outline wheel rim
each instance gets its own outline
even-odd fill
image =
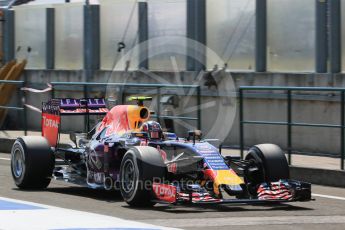
[[[250,165],[258,167],[259,171],[258,173],[254,174],[246,172],[245,171],[245,176],[244,178],[247,185],[247,187],[248,191],[251,196],[256,197],[257,193],[257,189],[260,184],[265,181],[264,178],[264,168],[261,162],[258,161],[254,156],[250,155],[249,154],[246,158]]]
[[[122,178],[122,186],[123,190],[127,193],[129,193],[134,190],[133,189],[135,185],[137,176],[136,177],[135,167],[133,162],[131,159],[127,159],[124,164],[123,169]]]
[[[14,176],[17,178],[21,177],[23,173],[24,169],[24,161],[22,151],[18,148],[16,148],[13,155],[12,162],[12,168]]]

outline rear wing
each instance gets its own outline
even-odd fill
[[[52,147],[56,147],[58,142],[58,138],[61,121],[61,116],[82,115],[105,115],[109,111],[106,106],[105,99],[101,98],[74,99],[70,98],[64,98],[62,99],[52,99],[47,102],[42,103],[42,118],[41,122],[42,128],[42,136],[46,138]]]
[[[89,98],[87,99],[57,99],[60,101],[59,110],[60,115],[86,115],[90,114],[97,115],[104,115],[109,111],[106,107],[105,99],[93,98]]]

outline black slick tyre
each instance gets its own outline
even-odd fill
[[[245,160],[249,161],[252,167],[254,166],[258,169],[252,172],[249,169],[245,174],[245,180],[248,186],[249,191],[252,195],[256,193],[256,189],[258,185],[264,182],[275,182],[281,179],[289,179],[289,167],[284,153],[279,146],[272,144],[259,144],[261,145],[256,145],[249,149],[248,153],[245,158]]]
[[[163,179],[165,174],[165,166],[162,157],[158,150],[152,147],[146,146],[139,146],[131,148],[127,151],[122,160],[120,168],[120,188],[121,194],[126,203],[127,203],[131,206],[143,207],[147,206],[151,206],[155,204],[152,200],[153,199],[152,184],[154,182]]]
[[[55,159],[51,149],[48,144],[47,140],[43,137],[39,136],[24,136],[26,137],[21,137],[16,140],[12,147],[11,154],[11,170],[12,176],[17,187],[21,189],[45,189],[50,183],[53,170],[55,162]]]

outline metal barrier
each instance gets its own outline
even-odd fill
[[[22,104],[20,108],[19,105],[16,107],[10,106],[0,105],[0,109],[9,110],[16,110],[21,112],[22,114],[22,119],[23,125],[24,135],[27,135],[27,113],[25,103],[25,92],[21,90],[19,92],[19,100],[18,104]],[[16,85],[22,87],[26,86],[25,85],[25,82],[23,81],[5,80],[0,80],[0,85],[3,84],[9,84]]]
[[[287,126],[287,143],[288,161],[291,165],[292,141],[291,132],[291,128],[295,126],[333,128],[336,128],[340,130],[341,156],[341,161],[340,166],[343,171],[344,169],[345,145],[344,137],[345,139],[345,88],[316,87],[276,87],[254,86],[240,86],[239,89],[239,102],[240,106],[239,110],[240,130],[240,143],[241,157],[243,160],[244,142],[244,124],[267,125],[280,125]],[[292,107],[291,109],[292,101],[292,91],[318,91],[322,92],[326,91],[339,92],[340,94],[340,124],[336,125],[332,124],[326,124],[304,123],[292,122]],[[265,121],[248,120],[244,120],[243,95],[244,95],[243,91],[252,91],[254,90],[261,91],[265,90],[269,90],[273,91],[282,90],[287,91],[287,120],[279,122]]]
[[[59,86],[83,86],[83,91],[84,97],[87,98],[88,96],[88,88],[98,86],[116,86],[129,88],[131,87],[154,88],[157,90],[157,102],[156,106],[157,108],[157,112],[155,116],[159,122],[161,118],[164,119],[174,119],[189,120],[193,120],[197,122],[197,128],[201,130],[201,91],[200,86],[196,85],[185,85],[163,84],[147,84],[125,83],[103,83],[81,82],[51,82],[52,88],[51,95],[53,99],[55,96],[55,88]],[[161,89],[164,88],[196,88],[197,104],[197,117],[171,116],[165,116],[160,114],[160,105]]]

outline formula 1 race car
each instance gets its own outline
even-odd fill
[[[158,122],[150,120],[151,111],[144,105],[144,101],[151,98],[145,97],[131,97],[137,101],[137,105],[117,105],[108,110],[104,99],[52,99],[42,105],[42,136],[27,136],[18,138],[13,145],[11,155],[11,170],[16,185],[21,189],[45,189],[53,178],[89,187],[109,190],[116,189],[120,190],[124,200],[131,206],[150,206],[156,203],[175,204],[185,203],[189,204],[230,203],[252,203],[306,201],[311,200],[311,184],[289,179],[289,167],[283,151],[277,146],[272,144],[261,144],[250,148],[245,158],[223,157],[218,149],[202,138],[202,133],[198,130],[189,131],[184,138],[179,137],[174,133],[164,132]],[[71,134],[71,138],[75,143],[76,147],[64,148],[58,147],[61,121],[61,116],[74,115],[93,115],[91,114],[106,115],[89,133],[77,133]]]

